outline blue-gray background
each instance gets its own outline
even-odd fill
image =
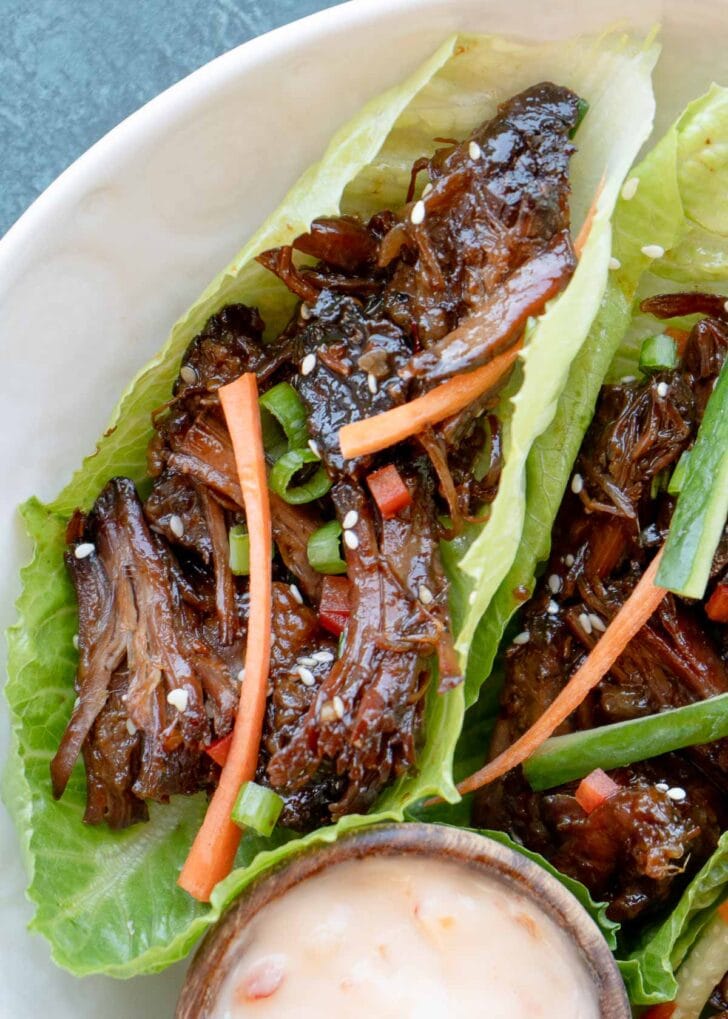
[[[0,0],[0,237],[35,198],[71,162],[121,120],[159,92],[219,54],[261,33],[334,4],[340,0]]]

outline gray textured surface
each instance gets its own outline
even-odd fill
[[[4,233],[43,189],[96,140],[153,96],[219,54],[259,34],[323,8],[334,6],[339,0],[0,0],[0,236]]]

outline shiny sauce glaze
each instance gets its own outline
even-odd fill
[[[410,1017],[479,1016],[502,1019],[598,1019],[599,1009],[593,978],[572,940],[539,906],[495,879],[456,863],[400,857],[374,858],[340,863],[305,881],[261,909],[242,934],[237,959],[221,986],[213,1015],[217,1019],[236,1019],[247,1016],[306,1017]]]

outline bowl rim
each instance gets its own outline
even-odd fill
[[[594,984],[602,1019],[630,1019],[631,1013],[624,984],[615,959],[596,923],[565,885],[535,861],[504,844],[472,830],[440,824],[416,822],[400,823],[384,822],[346,833],[333,842],[307,847],[285,862],[259,876],[231,905],[199,945],[188,971],[177,1005],[175,1019],[212,1019],[214,1005],[224,978],[241,952],[237,934],[264,907],[304,881],[316,876],[329,867],[373,856],[386,857],[418,856],[432,858],[460,865],[495,878],[511,889],[527,897],[571,937]]]

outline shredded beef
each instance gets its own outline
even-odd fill
[[[331,493],[306,506],[289,505],[278,493],[270,496],[274,543],[272,656],[268,703],[256,777],[284,797],[283,824],[305,830],[354,810],[366,810],[389,782],[415,767],[423,733],[423,705],[437,664],[440,692],[460,682],[439,545],[495,497],[501,468],[501,430],[493,413],[499,386],[435,429],[378,457],[344,461],[338,443],[339,427],[402,404],[444,378],[484,363],[520,339],[526,320],[566,285],[574,267],[568,220],[570,137],[580,117],[579,99],[567,90],[545,82],[516,96],[467,138],[415,163],[412,175],[427,170],[424,222],[413,223],[411,193],[400,210],[384,210],[365,222],[353,216],[320,217],[292,245],[261,253],[258,259],[302,301],[277,339],[266,339],[258,310],[234,303],[212,316],[185,351],[169,403],[157,411],[147,460],[151,487],[143,501],[128,478],[110,481],[88,514],[78,513],[71,522],[67,560],[79,600],[78,701],[52,767],[54,793],[61,795],[78,754],[84,755],[88,782],[87,821],[121,827],[147,817],[145,801],[214,788],[218,771],[205,749],[232,731],[247,640],[248,582],[229,568],[228,533],[246,520],[233,452],[216,390],[246,372],[255,372],[261,392],[283,381],[293,385],[306,409],[309,437],[331,481]],[[353,599],[341,652],[318,622],[322,580],[306,555],[309,538],[328,519],[342,520],[355,509],[357,517],[344,550]],[[366,485],[367,473],[393,462],[412,496],[412,504],[393,519],[383,519]],[[95,549],[79,559],[74,549],[89,542]]]
[[[728,325],[722,299],[707,295],[665,295],[646,301],[643,310],[668,315],[720,310],[720,318],[701,319],[690,332],[679,368],[642,379],[604,386],[574,469],[577,482],[567,493],[555,525],[550,561],[519,623],[528,640],[510,645],[505,654],[505,685],[489,754],[494,757],[530,727],[559,693],[629,595],[667,533],[674,502],[663,482],[695,438],[706,400],[728,351]],[[477,795],[473,819],[480,826],[501,828],[544,855],[560,869],[584,882],[596,898],[608,899],[610,916],[626,922],[653,913],[669,900],[713,850],[728,821],[728,740],[721,740],[613,772],[619,791],[587,815],[574,798],[575,784],[534,794],[519,769]],[[558,732],[569,732],[651,714],[728,691],[728,647],[723,626],[709,622],[702,605],[669,595],[596,688]],[[714,563],[714,578],[725,568],[725,534]],[[685,798],[671,799],[668,789],[684,789]]]

